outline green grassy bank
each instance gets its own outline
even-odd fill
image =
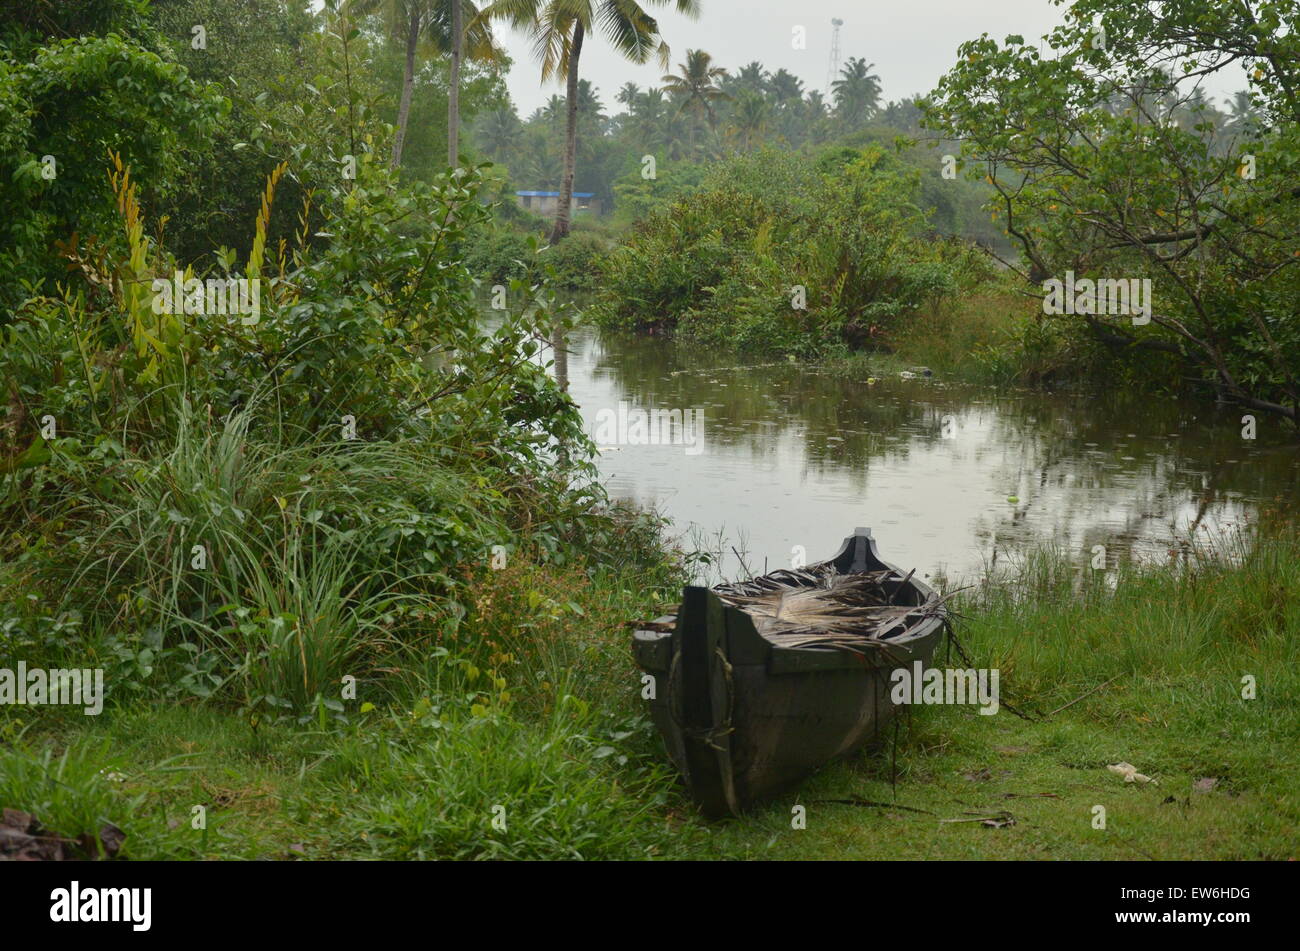
[[[647,590],[637,574],[518,566],[487,576],[474,590],[475,610],[462,635],[487,647],[490,671],[439,647],[395,663],[388,695],[303,717],[257,715],[222,704],[114,701],[96,718],[59,708],[9,707],[1,713],[0,804],[33,812],[48,828],[73,836],[111,821],[128,833],[122,854],[134,858],[806,858],[1294,859],[1300,815],[1300,542],[1279,531],[1236,553],[1237,564],[1209,562],[1084,574],[1059,557],[1043,556],[962,596],[958,634],[976,665],[1000,669],[1003,707],[991,717],[968,707],[916,707],[880,751],[830,766],[796,790],[742,820],[706,825],[684,799],[639,708],[624,619],[646,613],[672,589]],[[1129,783],[1106,767],[1122,761],[1156,781]],[[206,829],[194,829],[195,805],[206,809]],[[1247,675],[1255,679],[1254,699],[1242,698]]]

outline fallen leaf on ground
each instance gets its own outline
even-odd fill
[[[112,858],[120,849],[126,837],[125,832],[111,823],[106,823],[100,828],[99,838],[104,850],[106,857]]]
[[[33,815],[16,809],[4,808],[0,815],[0,861],[60,861],[102,857],[111,858],[119,851],[126,834],[112,824],[105,824],[100,831],[98,844],[92,834],[86,833],[78,841],[47,832]]]
[[[1108,765],[1107,769],[1116,774],[1122,776],[1127,783],[1150,783],[1154,785],[1160,785],[1157,781],[1150,777],[1138,772],[1134,766],[1126,762],[1120,762],[1120,763]]]

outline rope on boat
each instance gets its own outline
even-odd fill
[[[717,752],[727,752],[716,742],[734,732],[733,721],[735,697],[733,668],[719,646],[714,653],[720,663],[724,678],[727,700],[727,711],[722,723],[716,727],[698,728],[687,727],[682,721],[680,706],[680,698],[675,688],[680,667],[681,650],[676,651],[670,666],[667,688],[669,692],[668,712],[675,725],[679,728],[685,738],[699,741]]]

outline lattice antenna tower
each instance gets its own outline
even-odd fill
[[[826,96],[830,96],[833,83],[838,73],[840,58],[840,30],[845,22],[839,18],[832,18],[832,33],[826,84]]]

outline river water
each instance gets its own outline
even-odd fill
[[[660,337],[608,335],[584,327],[569,338],[569,390],[602,450],[599,465],[611,496],[653,507],[667,515],[686,544],[702,536],[725,539],[723,576],[744,574],[732,546],[753,572],[787,566],[802,553],[809,562],[830,556],[855,526],[871,527],[885,560],[942,581],[972,578],[1033,548],[1047,546],[1066,552],[1079,566],[1091,564],[1103,545],[1108,566],[1126,558],[1167,559],[1193,544],[1212,547],[1277,500],[1300,498],[1300,451],[1283,423],[1258,413],[1255,440],[1243,438],[1242,409],[1117,391],[1107,396],[984,388],[931,378],[839,379],[817,366],[771,363],[703,352]],[[698,432],[635,425],[638,411],[697,411]]]

